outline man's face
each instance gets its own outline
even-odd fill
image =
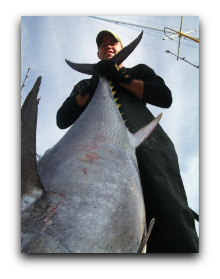
[[[113,36],[109,35],[102,38],[101,43],[98,49],[98,53],[97,54],[99,58],[99,59],[104,60],[110,59],[111,58],[116,54],[122,49],[121,43],[116,40]]]

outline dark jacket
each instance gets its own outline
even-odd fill
[[[148,253],[198,253],[198,237],[196,233],[193,214],[188,206],[186,194],[180,173],[177,155],[173,143],[159,124],[154,131],[136,150],[137,157],[145,202],[147,223],[148,227],[152,218],[155,218],[155,224],[148,243]],[[172,98],[170,90],[165,84],[162,78],[156,75],[154,71],[146,65],[141,64],[131,68],[124,68],[120,69],[136,79],[144,80],[144,93],[143,100],[139,99],[134,95],[119,85],[116,90],[117,103],[121,103],[120,110],[123,114],[124,120],[127,119],[126,124],[131,133],[135,133],[154,119],[154,117],[145,105],[147,103],[164,108],[169,108],[172,102]],[[57,114],[57,124],[59,128],[63,129],[68,127],[73,124],[85,109],[78,106],[76,102],[76,97],[89,80],[83,80],[76,85],[70,95],[62,105]]]
[[[115,96],[120,99],[117,101],[122,104],[120,110],[124,111],[124,117],[126,117],[129,126],[130,115],[132,110],[133,104],[130,108],[128,100],[132,103],[135,102],[136,106],[140,107],[142,110],[146,108],[146,103],[148,103],[160,107],[165,108],[169,108],[172,103],[172,98],[171,93],[169,89],[165,84],[162,78],[156,75],[154,71],[149,67],[143,64],[141,64],[131,68],[121,68],[120,71],[124,71],[128,74],[135,79],[139,79],[144,81],[144,92],[143,101],[140,100],[134,95],[119,85],[116,90],[117,92]],[[75,122],[86,107],[83,108],[79,107],[76,101],[76,97],[81,91],[84,86],[88,83],[88,79],[79,82],[74,88],[70,95],[63,104],[57,113],[57,124],[60,129],[64,129],[70,126]],[[132,125],[131,129],[134,129],[141,124],[142,117],[135,116],[137,124]]]

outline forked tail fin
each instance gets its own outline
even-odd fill
[[[132,42],[121,50],[114,56],[110,59],[119,65],[130,55],[137,46],[141,40],[143,35],[143,30],[138,37]],[[96,64],[86,64],[74,63],[66,59],[65,58],[66,63],[73,69],[79,72],[90,75],[93,75],[95,71],[92,67]]]
[[[146,126],[144,127],[134,134],[131,134],[127,129],[127,133],[131,144],[134,148],[136,148],[151,134],[159,122],[162,116],[162,113],[159,115],[152,121]]]

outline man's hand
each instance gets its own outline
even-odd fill
[[[95,72],[93,76],[90,79],[88,83],[89,84],[85,86],[82,90],[80,94],[82,97],[86,95],[88,93],[89,93],[91,98],[94,94],[99,82],[99,77],[98,72]]]
[[[99,76],[98,72],[95,72],[93,76],[92,76],[88,82],[88,83],[82,90],[80,94],[76,96],[76,100],[78,105],[81,107],[85,107],[94,94],[99,82]]]
[[[104,76],[109,80],[111,80],[114,84],[121,83],[128,84],[132,82],[133,80],[133,78],[128,75],[122,73],[119,68],[117,64],[111,60],[102,60],[92,67],[99,73],[99,74]]]

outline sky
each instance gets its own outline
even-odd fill
[[[31,68],[21,95],[21,104],[22,104],[38,76],[43,76],[39,94],[40,100],[38,108],[37,139],[37,154],[42,155],[49,148],[53,147],[68,129],[60,130],[56,125],[56,112],[71,92],[76,83],[90,76],[73,71],[66,63],[65,59],[78,63],[98,63],[97,50],[95,39],[100,30],[109,30],[117,33],[121,37],[124,47],[132,41],[144,30],[144,34],[140,43],[133,53],[124,61],[124,66],[131,67],[140,63],[146,64],[154,70],[156,74],[162,77],[172,93],[173,99],[172,105],[168,110],[148,105],[149,110],[156,116],[162,112],[163,116],[160,124],[174,143],[178,156],[180,169],[188,199],[189,206],[199,214],[199,69],[181,60],[177,61],[175,56],[164,52],[168,50],[177,56],[178,38],[174,39],[162,40],[167,36],[162,32],[157,32],[144,28],[131,28],[84,16],[61,16],[57,17],[51,16],[23,16],[21,20],[21,85],[23,82],[28,68]],[[106,16],[101,18],[116,20],[162,29],[168,27],[179,31],[182,16]],[[199,66],[199,44],[183,38],[181,38],[180,57]],[[196,30],[192,35],[199,38],[199,16],[183,16],[182,32]],[[198,222],[195,221],[198,234],[199,230]]]

